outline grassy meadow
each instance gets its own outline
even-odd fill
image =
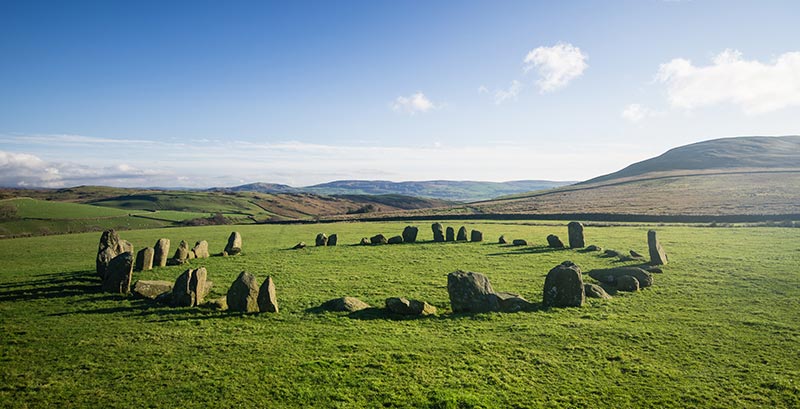
[[[454,408],[623,407],[800,407],[800,229],[622,225],[610,227],[586,225],[587,243],[627,252],[630,248],[646,254],[646,231],[655,227],[671,260],[652,287],[606,300],[588,299],[585,307],[504,314],[451,314],[446,287],[446,274],[458,269],[485,273],[496,291],[515,292],[539,303],[546,273],[556,264],[571,259],[585,271],[621,264],[595,254],[545,248],[545,237],[552,232],[566,240],[566,223],[516,222],[444,223],[484,231],[485,243],[431,243],[430,223],[418,223],[422,243],[387,246],[355,246],[362,236],[399,234],[407,223],[357,223],[227,226],[134,230],[120,233],[139,250],[162,237],[171,239],[173,252],[179,241],[208,240],[212,254],[221,251],[231,230],[241,231],[245,246],[242,256],[189,261],[191,266],[205,266],[214,285],[210,298],[222,297],[242,269],[254,273],[260,282],[270,274],[276,283],[280,313],[245,315],[200,308],[169,308],[129,297],[100,293],[93,269],[99,233],[8,239],[0,244],[0,406],[12,408],[65,407],[276,407],[322,407],[345,408],[386,407]],[[379,311],[348,314],[317,311],[322,301],[351,295],[379,308],[387,297],[402,296],[428,301],[439,309],[439,316],[415,319],[388,316]],[[338,233],[339,247],[288,249],[301,240],[312,246],[317,232]],[[134,279],[175,279],[186,267],[175,266],[134,273]],[[509,239],[525,238],[533,245],[522,248],[494,244],[502,233]]]

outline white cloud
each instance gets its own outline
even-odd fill
[[[738,106],[748,115],[754,115],[800,105],[800,52],[786,52],[766,64],[755,60],[744,60],[740,51],[728,49],[717,55],[709,66],[696,66],[687,59],[677,58],[661,65],[656,76],[656,81],[666,85],[669,103],[674,107],[689,109],[728,103]]]
[[[524,67],[525,72],[536,69],[540,77],[536,82],[539,87],[541,93],[552,92],[565,86],[571,81],[581,76],[588,66],[586,61],[589,57],[578,48],[568,43],[559,43],[551,47],[539,47],[530,51],[524,59],[525,66]]]
[[[582,146],[578,149],[560,149],[544,150],[538,145],[491,142],[486,144],[453,146],[434,142],[421,146],[324,145],[296,142],[265,143],[233,140],[224,142],[224,149],[219,148],[221,143],[199,144],[185,144],[159,141],[158,150],[152,144],[126,145],[124,149],[110,149],[108,144],[89,144],[93,140],[107,140],[103,138],[84,137],[80,141],[55,135],[30,144],[26,153],[0,152],[0,186],[61,187],[81,185],[99,185],[137,187],[196,187],[231,186],[260,181],[303,186],[339,179],[430,180],[437,179],[499,181],[525,179],[579,180],[618,168],[619,164],[639,160],[644,156],[635,149],[613,150],[598,156],[598,146]],[[68,148],[70,143],[80,146],[80,154],[68,158],[61,154],[61,149]],[[566,171],[559,165],[568,162],[582,163],[582,167],[573,167]],[[21,135],[4,137],[0,138],[12,142],[28,139]]]
[[[507,100],[512,99],[516,99],[519,94],[523,88],[523,84],[517,80],[513,80],[511,84],[508,89],[503,90],[503,89],[495,91],[494,96],[495,104],[500,104]]]
[[[418,112],[424,113],[436,108],[438,107],[420,91],[407,97],[401,96],[397,97],[392,105],[392,109],[397,112],[404,112],[412,115]]]
[[[662,115],[662,113],[651,109],[642,105],[634,103],[626,106],[621,113],[621,117],[624,119],[635,123],[645,119],[651,117]]]
[[[480,85],[477,90],[479,94],[487,94],[489,93],[489,89],[484,85]]]

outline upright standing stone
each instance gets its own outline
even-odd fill
[[[455,241],[455,231],[453,227],[448,226],[446,229],[446,234],[445,241],[450,242]]]
[[[224,251],[229,255],[236,255],[242,252],[242,238],[240,232],[232,232],[229,237],[227,244]]]
[[[122,240],[119,241],[120,247],[120,253],[127,252],[134,254],[134,247],[130,241],[120,239]]]
[[[122,252],[122,248],[118,234],[115,230],[111,229],[103,232],[99,242],[96,260],[96,273],[102,278],[106,277],[109,263]]]
[[[570,261],[566,261],[550,270],[546,277],[543,292],[543,307],[547,308],[554,307],[579,307],[583,306],[585,299],[585,294],[584,285],[581,272],[579,267]]]
[[[256,282],[256,279],[252,274],[242,271],[233,283],[227,293],[226,299],[229,311],[250,313],[259,311],[259,307],[257,301],[259,293],[259,288]]]
[[[480,231],[476,230],[472,230],[471,233],[470,241],[473,242],[482,242],[483,240],[483,233]]]
[[[155,266],[162,267],[166,266],[169,252],[170,248],[170,240],[165,238],[160,238],[156,243],[154,249],[154,258],[153,263]]]
[[[259,289],[257,300],[258,307],[260,312],[278,312],[278,306],[274,282],[270,276],[268,276]]]
[[[336,234],[331,234],[328,239],[327,245],[330,246],[336,246],[338,242],[338,235]]]
[[[185,240],[181,240],[177,249],[173,257],[176,261],[183,261],[189,259],[189,255],[190,251],[188,244]]]
[[[207,273],[206,268],[202,267],[196,270],[188,269],[177,278],[173,286],[171,300],[172,305],[178,307],[193,307],[203,303],[206,292],[206,285]]]
[[[508,243],[506,237],[503,235],[502,234],[499,238],[498,243],[501,244],[506,244]]]
[[[315,245],[318,246],[326,246],[328,241],[328,237],[323,233],[319,233],[316,237],[315,241]]]
[[[651,265],[666,265],[668,262],[667,257],[662,246],[660,244],[658,240],[656,230],[648,230],[648,245]]]
[[[443,227],[441,223],[433,223],[431,226],[433,234],[433,241],[436,242],[443,242],[445,241],[445,237],[443,233],[444,232]]]
[[[135,271],[141,271],[152,270],[153,265],[154,251],[153,247],[146,247],[138,252],[136,257],[135,264]]]
[[[111,260],[108,264],[106,274],[102,282],[102,291],[121,294],[129,294],[132,276],[134,258],[132,254],[127,252],[123,252]]]
[[[568,236],[569,244],[570,248],[582,248],[585,246],[584,233],[584,226],[579,222],[573,221],[568,224]]]
[[[563,248],[565,247],[562,241],[555,235],[551,235],[553,234],[547,236],[547,238],[548,246],[552,248]]]
[[[417,238],[418,232],[418,228],[414,226],[406,226],[403,231],[402,233],[403,241],[407,243],[415,243]]]
[[[205,239],[197,242],[191,251],[194,255],[195,258],[206,258],[211,257],[208,248],[208,243]]]
[[[483,274],[472,272],[465,272],[460,270],[448,274],[447,287],[450,301],[453,312],[470,312],[477,313],[495,311],[499,310],[499,301],[487,277]]]
[[[463,226],[461,226],[458,231],[458,233],[456,239],[458,241],[466,241],[468,240],[467,235],[467,229]]]

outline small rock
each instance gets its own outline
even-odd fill
[[[370,245],[371,243],[369,238],[365,237],[361,239],[360,244],[361,245]]]
[[[132,293],[136,296],[149,299],[154,300],[161,294],[168,293],[172,290],[173,283],[169,281],[157,280],[137,280],[132,287]]]
[[[369,308],[371,306],[358,299],[353,297],[343,297],[341,298],[333,299],[325,302],[321,306],[321,308],[328,311],[345,312],[353,312],[358,311]]]
[[[512,241],[512,245],[517,246],[527,246],[528,244],[528,242],[526,240],[522,239],[515,239]]]
[[[604,299],[611,299],[612,297],[600,286],[595,284],[589,283],[584,283],[584,290],[586,297]]]
[[[506,237],[503,235],[502,234],[499,238],[498,243],[501,244],[506,244],[508,243]]]
[[[386,238],[383,234],[379,234],[370,238],[370,243],[374,245],[379,245],[388,244],[388,240]]]
[[[496,293],[499,305],[499,311],[511,313],[522,311],[530,311],[534,309],[535,305],[517,294],[502,292]]]
[[[403,237],[401,236],[394,236],[390,238],[389,238],[387,242],[389,244],[402,244],[403,242]]]
[[[548,247],[553,248],[563,248],[565,247],[562,241],[555,235],[551,234],[547,236]]]
[[[615,250],[609,249],[608,249],[604,251],[604,255],[607,257],[619,257],[623,256],[623,253],[621,253]]]
[[[640,259],[644,258],[644,256],[634,250],[630,250],[629,252],[631,257],[636,259]]]
[[[598,246],[594,245],[590,245],[586,247],[585,246],[585,251],[591,252],[598,251],[602,251],[602,248]]]
[[[640,283],[634,276],[624,275],[617,278],[615,285],[616,289],[620,291],[633,292],[638,291],[640,287]]]
[[[643,288],[651,286],[653,282],[652,274],[638,267],[616,267],[618,268],[602,269],[596,269],[588,272],[589,276],[602,283],[615,284],[620,277],[627,275],[635,277],[639,283],[639,288]]]
[[[436,314],[436,308],[426,302],[415,300],[394,297],[386,299],[385,304],[388,311],[394,314],[416,316],[424,316]]]
[[[306,243],[304,242],[300,242],[291,248],[296,250],[298,249],[302,249],[306,247]]]

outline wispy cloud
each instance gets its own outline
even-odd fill
[[[687,59],[677,58],[661,65],[656,76],[656,81],[665,85],[669,102],[673,107],[691,109],[722,104],[732,104],[737,106],[748,115],[760,114],[800,105],[800,52],[786,52],[768,63],[743,59],[740,51],[728,49],[714,57],[711,65],[697,66]]]
[[[643,120],[648,118],[662,115],[662,113],[636,103],[626,106],[621,113],[621,117],[626,120],[634,123],[639,122]]]
[[[513,80],[508,89],[495,90],[494,96],[495,104],[500,104],[508,100],[512,99],[516,99],[519,94],[523,88],[523,84],[519,81]]]
[[[568,43],[559,43],[551,47],[539,47],[532,50],[528,53],[524,60],[525,65],[524,68],[525,72],[536,70],[540,78],[536,81],[541,93],[551,92],[564,87],[573,80],[581,76],[588,67],[586,61],[589,57],[581,51],[578,47]]]
[[[417,92],[409,96],[398,96],[392,104],[392,109],[397,112],[407,113],[412,115],[418,113],[424,113],[437,108],[437,105],[435,104],[421,92]]]

